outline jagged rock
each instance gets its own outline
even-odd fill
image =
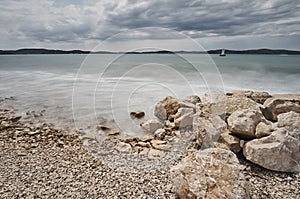
[[[182,116],[188,114],[194,113],[194,109],[190,108],[179,108],[177,112],[174,116],[174,119],[177,119]]]
[[[228,118],[228,125],[229,129],[233,134],[238,136],[241,137],[248,138],[250,139],[255,138],[255,132],[257,124],[262,121],[263,116],[262,115],[259,111],[255,110],[250,110],[244,109],[246,110],[239,110],[232,113]]]
[[[166,134],[166,133],[165,129],[161,128],[159,129],[157,129],[154,133],[154,135],[156,138],[161,140],[164,139],[164,138]]]
[[[240,139],[238,137],[231,135],[229,131],[227,131],[225,132],[220,135],[219,142],[221,142],[228,146],[228,147],[232,152],[237,153],[241,151],[240,143]]]
[[[272,133],[272,125],[270,124],[266,124],[265,122],[261,122],[256,126],[255,135],[258,139],[259,138],[263,137],[268,136]]]
[[[196,137],[198,146],[199,145],[201,145],[202,149],[212,147],[214,147],[214,142],[218,142],[221,133],[225,132],[226,128],[227,130],[227,125],[224,120],[222,120],[220,116],[214,115],[215,116],[209,115],[196,115],[194,116],[193,125],[193,133]]]
[[[135,119],[133,118],[139,119],[143,118],[145,116],[145,112],[143,111],[132,111],[134,112],[130,112],[130,113],[131,118]]]
[[[232,92],[226,93],[227,96],[232,96],[237,97],[235,96],[241,97],[245,97],[249,98],[257,103],[263,104],[266,100],[267,99],[272,97],[269,93],[265,92],[251,91],[234,91]]]
[[[187,97],[183,99],[183,102],[191,103],[195,105],[198,103],[202,102],[201,101],[200,97],[196,95],[190,95],[192,96],[187,96]]]
[[[116,146],[115,147],[117,151],[126,153],[130,153],[132,152],[132,148],[130,144],[123,142],[118,142]]]
[[[210,148],[204,150],[196,151],[185,158],[177,165],[171,168],[171,175],[173,182],[173,190],[176,194],[178,198],[230,198],[234,199],[239,198],[248,198],[247,188],[242,171],[243,168],[240,164],[235,154],[228,150],[216,148]]]
[[[169,115],[176,114],[176,113],[180,107],[180,103],[178,99],[174,98],[175,97],[168,96],[156,104],[154,114],[156,117],[162,120],[166,120],[167,119]]]
[[[268,98],[264,103],[264,107],[265,107],[262,111],[265,117],[269,120],[273,121],[277,121],[277,116],[282,113],[287,113],[285,112],[293,111],[299,113],[300,113],[300,95],[294,94],[295,95],[289,94],[283,94],[281,95],[275,95],[271,98]]]
[[[163,126],[161,123],[155,120],[149,120],[142,122],[140,125],[143,129],[150,133],[154,133],[157,129],[164,127]]]
[[[253,140],[247,143],[246,144],[243,151],[245,157],[249,160],[261,166],[271,170],[289,172],[300,172],[300,113],[290,112],[278,115],[278,128],[274,131],[269,136],[258,139]]]
[[[174,122],[175,126],[175,127],[180,128],[191,127],[193,124],[193,119],[194,109],[190,108],[179,108],[177,113],[176,113]]]
[[[278,115],[278,121],[277,126],[280,128],[284,128],[289,134],[291,136],[299,140],[300,142],[300,113],[297,113],[292,111],[290,112]]]

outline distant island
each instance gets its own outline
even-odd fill
[[[119,51],[121,52],[99,51],[94,51],[72,50],[61,50],[45,49],[41,49],[27,48],[29,49],[7,50],[0,50],[0,55],[16,55],[21,54],[19,55],[34,54],[173,54],[177,53],[188,54],[202,54],[206,53],[211,54],[220,54],[221,50],[221,49],[212,50],[206,51],[167,51],[165,50],[153,51],[135,52],[137,51],[131,52],[125,52]],[[255,54],[276,55],[284,54],[287,55],[300,55],[300,51],[291,50],[277,49],[262,49],[240,50],[236,50],[224,49],[226,50],[226,54]]]

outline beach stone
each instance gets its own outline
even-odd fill
[[[180,128],[191,127],[193,124],[193,119],[194,109],[190,108],[179,108],[177,113],[175,115],[175,119],[174,121],[175,127]]]
[[[157,140],[151,140],[151,142],[150,142],[153,148],[156,149],[160,150],[161,149],[165,149],[166,147],[167,141]]]
[[[145,142],[139,141],[139,143],[138,141],[136,145],[138,146],[150,148],[151,146],[149,142]]]
[[[255,135],[258,139],[259,138],[263,137],[268,136],[272,133],[272,125],[270,124],[266,124],[265,122],[261,122],[256,126]]]
[[[143,129],[150,133],[154,133],[157,129],[164,127],[163,126],[161,123],[155,120],[149,120],[142,122],[140,125]]]
[[[167,97],[157,103],[155,107],[154,114],[155,116],[161,120],[165,120],[167,119],[169,115],[176,114],[178,110],[180,107],[180,101],[174,97],[168,96]]]
[[[202,114],[198,115],[195,115],[193,121],[193,135],[195,135],[197,142],[198,145],[201,145],[202,150],[203,149],[211,147],[214,147],[214,142],[218,141],[221,134],[227,130],[227,125],[224,120],[222,120],[220,116],[216,115],[205,114],[201,115]]]
[[[225,132],[220,135],[219,142],[223,143],[228,146],[228,147],[231,151],[235,153],[239,153],[241,150],[240,143],[240,139],[238,137],[231,135],[229,131],[227,131]]]
[[[130,112],[130,115],[132,119],[137,118],[135,119],[140,119],[144,117],[145,116],[145,112],[143,111],[132,111],[134,112]]]
[[[194,109],[192,108],[179,108],[177,112],[174,116],[174,119],[177,119],[184,115],[194,113]]]
[[[265,108],[261,110],[266,118],[267,119],[271,121],[277,121],[277,116],[280,114],[285,113],[290,111],[294,111],[295,112],[300,113],[300,94],[283,94],[279,95],[273,95],[273,97],[271,98],[269,98],[264,102],[264,106]]]
[[[189,103],[196,105],[196,104],[201,102],[201,100],[199,96],[195,95],[192,95],[188,96],[181,101]]]
[[[162,128],[157,129],[154,133],[154,135],[156,138],[161,140],[164,139],[164,138],[166,134],[166,130]]]
[[[123,142],[118,142],[116,146],[115,147],[117,151],[126,153],[130,153],[132,152],[132,148],[130,144]]]
[[[241,166],[235,154],[231,151],[217,148],[211,148],[203,150],[197,151],[189,155],[183,159],[175,166],[170,169],[171,176],[173,183],[173,190],[178,198],[243,198],[247,198],[247,189],[243,174],[242,172],[243,166]]]
[[[243,110],[238,110],[232,113],[228,118],[228,125],[229,129],[233,134],[238,136],[240,137],[247,138],[252,139],[250,138],[255,138],[255,132],[257,124],[261,121],[263,117],[260,111],[254,110],[245,109]]]
[[[97,130],[101,130],[106,131],[112,129],[110,127],[103,125],[98,125],[97,128]]]

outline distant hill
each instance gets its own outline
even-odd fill
[[[20,49],[16,50],[0,50],[0,54],[87,54],[91,52],[89,51],[73,50],[67,51],[61,50],[43,49]]]
[[[19,49],[17,50],[0,50],[0,55],[19,54],[91,54],[125,54],[123,53],[130,54],[167,54],[182,53],[186,54],[195,53],[200,54],[204,53],[213,54],[220,54],[221,50],[221,49],[214,50],[210,50],[206,52],[200,51],[170,51],[164,50],[156,51],[134,52],[117,52],[101,51],[91,52],[93,51],[71,50],[67,50],[69,51],[64,50],[42,49]],[[232,50],[226,49],[226,54],[262,54],[277,55],[281,54],[294,55],[300,55],[300,51],[296,51],[280,49],[263,49],[241,50]]]
[[[277,55],[283,54],[292,55],[300,55],[300,51],[285,50],[281,49],[261,49],[243,50],[230,50],[224,49],[226,50],[226,54],[260,54]],[[211,50],[206,53],[213,54],[220,54],[221,50],[222,49],[217,49],[219,50]]]

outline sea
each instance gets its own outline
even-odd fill
[[[22,120],[31,120],[36,124],[49,123],[59,128],[89,132],[94,132],[97,125],[105,123],[132,135],[143,133],[139,125],[141,121],[133,119],[128,114],[132,111],[143,110],[146,114],[143,120],[155,118],[153,115],[155,104],[160,100],[169,95],[179,98],[183,98],[190,95],[197,95],[201,97],[208,92],[217,91],[226,92],[234,90],[244,90],[265,91],[271,94],[284,93],[300,93],[300,55],[234,55],[230,54],[224,57],[216,55],[200,54],[84,54],[70,54],[66,55],[0,55],[0,98],[5,100],[5,106],[14,108],[17,114],[22,116]]]

